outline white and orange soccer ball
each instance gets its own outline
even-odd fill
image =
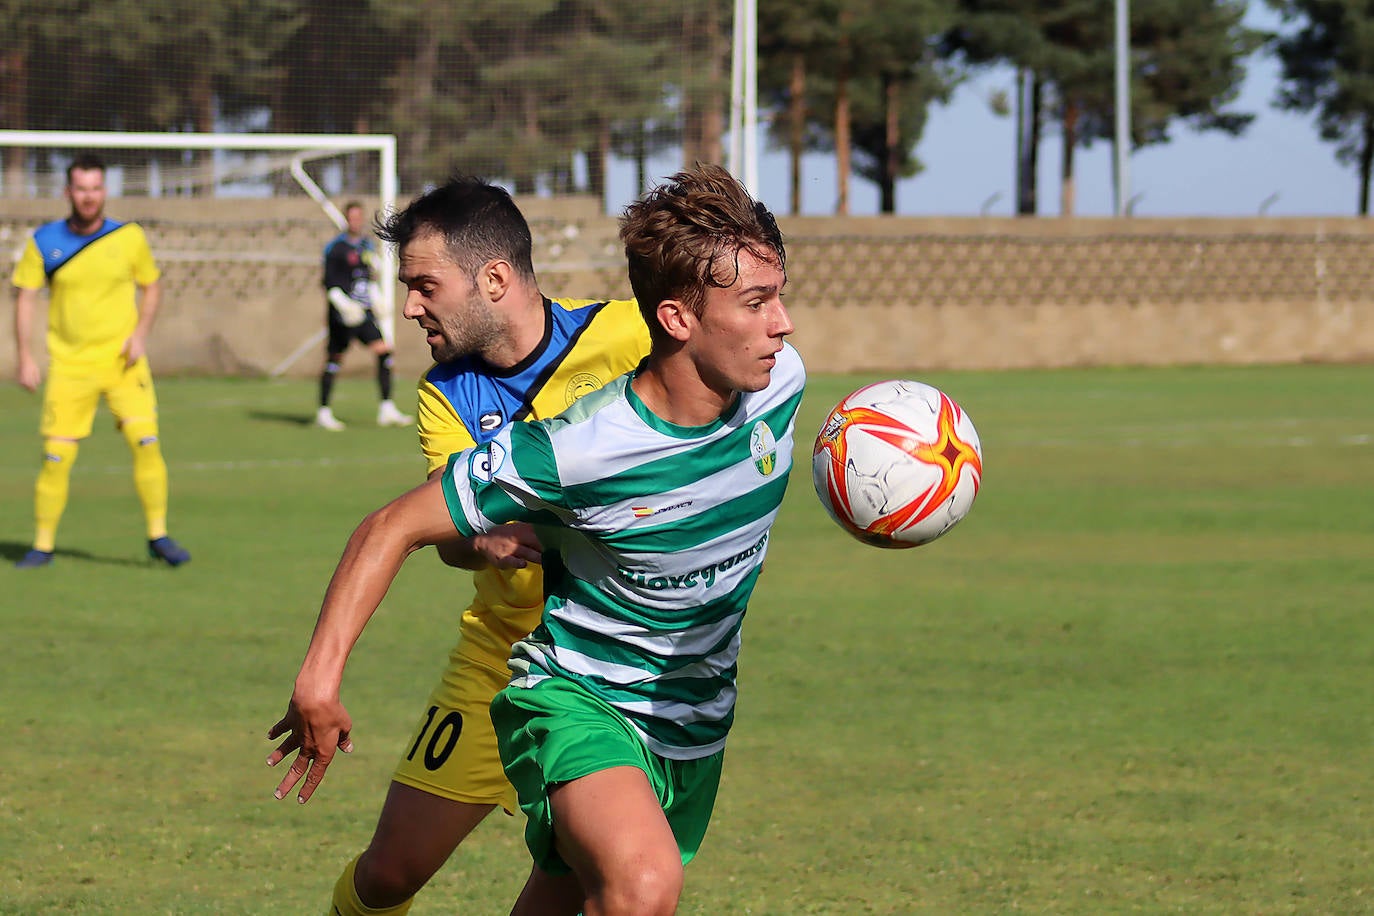
[[[908,548],[927,543],[943,535],[969,512],[982,482],[982,455],[979,437],[970,418],[948,395],[936,388],[917,381],[889,380],[864,386],[845,397],[827,416],[814,445],[812,469],[814,485],[824,507],[840,526],[864,543],[885,548]]]

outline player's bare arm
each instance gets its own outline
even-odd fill
[[[41,381],[41,371],[29,347],[39,292],[33,289],[16,288],[16,303],[14,324],[16,349],[16,379],[20,385],[31,392],[36,391]]]
[[[127,366],[131,366],[146,354],[146,341],[156,317],[161,299],[161,282],[155,281],[143,287],[139,309],[139,320],[133,332],[124,345],[121,352]]]
[[[338,750],[352,751],[351,720],[339,697],[346,660],[408,555],[419,548],[453,538],[456,532],[438,479],[432,479],[370,514],[353,532],[329,584],[304,661],[297,676],[286,714],[268,731],[268,739],[285,738],[266,760],[273,767],[294,751],[296,757],[274,793],[280,800],[304,779],[297,797],[302,804],[311,798]]]
[[[506,569],[525,568],[528,564],[541,562],[542,546],[532,525],[522,522],[507,524],[492,532],[467,538],[456,538],[434,545],[441,559],[448,566],[470,570],[477,570],[492,567]],[[442,476],[445,469],[437,468],[430,474],[430,480]]]

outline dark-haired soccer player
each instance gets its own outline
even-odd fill
[[[549,417],[636,366],[649,350],[649,334],[633,300],[600,301],[544,297],[532,263],[532,235],[526,220],[506,190],[475,178],[457,177],[418,197],[378,228],[378,235],[397,247],[408,292],[405,314],[423,329],[435,361],[419,385],[418,430],[431,477],[441,473],[450,454],[489,441],[510,423]],[[537,541],[529,525],[510,525],[488,536],[438,545],[446,563],[474,570],[475,597],[462,615],[448,665],[417,717],[416,732],[406,741],[370,845],[345,868],[334,887],[331,915],[400,914],[471,831],[497,806],[515,812],[516,794],[503,772],[489,713],[491,698],[508,683],[510,646],[537,625],[545,597]],[[512,549],[526,550],[527,567],[509,569],[494,559]]]
[[[509,426],[488,443],[452,456],[443,474],[369,515],[352,535],[331,581],[286,714],[268,733],[286,738],[268,758],[271,765],[299,751],[275,793],[282,798],[304,778],[298,799],[309,800],[337,750],[351,748],[351,721],[338,696],[347,655],[408,554],[423,544],[495,534],[509,522],[541,524],[547,598],[540,626],[512,648],[512,681],[493,701],[491,711],[505,769],[518,791],[535,868],[513,911],[522,915],[674,913],[683,884],[683,865],[693,857],[709,823],[734,706],[741,623],[760,570],[791,467],[794,425],[806,378],[801,359],[783,339],[794,330],[780,294],[785,281],[783,240],[772,215],[719,166],[684,171],[626,210],[621,229],[632,287],[653,335],[650,354],[641,366],[551,419]],[[411,291],[406,313],[418,313],[417,279],[428,273],[419,258],[401,265]],[[514,551],[500,562],[520,566],[529,552]]]
[[[69,217],[40,226],[28,240],[13,271],[12,282],[17,289],[15,320],[18,383],[35,392],[43,377],[28,345],[40,292],[46,285],[50,291],[47,338],[49,370],[44,390],[40,434],[43,439],[43,463],[35,487],[35,534],[32,548],[15,565],[23,569],[45,566],[53,561],[57,529],[68,499],[70,474],[81,440],[90,435],[99,400],[103,395],[131,451],[135,485],[145,516],[148,552],[152,558],[175,567],[190,560],[190,554],[167,534],[168,488],[167,468],[160,449],[156,399],[145,346],[161,301],[160,274],[141,226],[106,218],[105,164],[95,155],[81,155],[68,166],[65,195],[71,205]]]

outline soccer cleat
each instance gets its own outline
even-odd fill
[[[318,410],[315,419],[314,424],[319,427],[331,431],[341,431],[345,429],[345,424],[336,418],[332,412],[331,408],[322,406]]]
[[[388,400],[380,403],[377,416],[377,425],[382,426],[389,426],[402,427],[410,425],[415,420],[412,416],[404,414],[396,407],[392,401]]]
[[[163,561],[170,566],[175,567],[190,561],[191,557],[190,553],[169,537],[165,536],[148,541],[148,549],[150,558]]]
[[[31,549],[21,558],[15,562],[15,568],[36,568],[46,566],[52,563],[54,555],[53,551],[44,551],[36,549]]]

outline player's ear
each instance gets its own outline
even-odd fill
[[[498,301],[511,289],[515,282],[516,276],[514,269],[508,262],[502,259],[494,259],[487,262],[479,269],[477,277],[479,287],[490,301]]]
[[[693,316],[685,304],[679,300],[667,299],[660,302],[656,311],[656,315],[660,324],[671,338],[678,341],[686,341],[690,335],[691,321]]]

